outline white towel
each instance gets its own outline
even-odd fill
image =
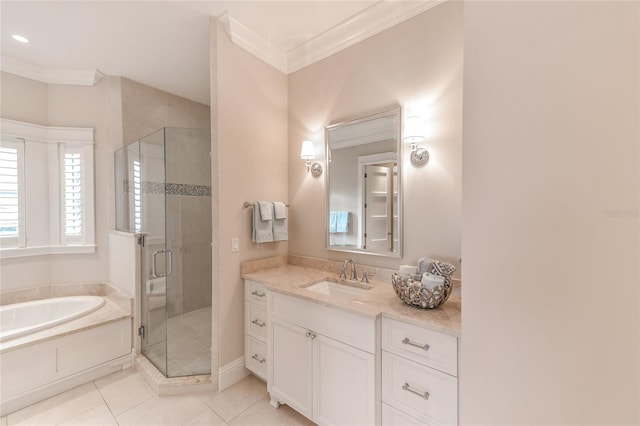
[[[283,202],[275,201],[274,203],[273,201],[274,209],[274,215],[276,220],[279,219],[286,219],[287,217],[286,210],[286,204]]]
[[[272,220],[262,220],[260,211],[260,207],[259,203],[255,203],[253,210],[253,220],[252,241],[258,243],[270,242],[274,241]]]
[[[288,240],[288,222],[286,214],[286,204],[282,202],[273,202],[274,209],[273,232],[273,241],[284,241]]]
[[[284,241],[288,240],[288,218],[282,219],[273,219],[273,241]]]
[[[263,221],[272,220],[274,215],[274,207],[273,203],[266,201],[259,201],[256,203],[260,206],[259,207],[261,218]]]

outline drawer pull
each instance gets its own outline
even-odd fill
[[[407,383],[405,382],[403,386],[402,385],[402,389],[409,392],[421,397],[425,400],[428,400],[430,395],[427,391],[422,392],[414,389]]]
[[[256,291],[252,291],[251,294],[258,297],[265,297],[265,293],[263,292]]]
[[[253,319],[255,320],[250,321],[254,324],[260,327],[264,327],[266,324],[267,323],[257,320],[259,319]]]
[[[257,354],[253,354],[255,355],[252,355],[252,359],[253,359],[259,362],[259,363],[263,363],[265,362],[265,358],[260,359]]]
[[[408,345],[423,349],[424,351],[428,351],[429,349],[429,345],[427,344],[420,344],[413,342],[408,338],[404,338],[402,341],[402,343]]]

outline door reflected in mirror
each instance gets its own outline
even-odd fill
[[[327,126],[325,130],[328,163],[327,184],[327,248],[332,250],[367,253],[400,258],[402,242],[400,164],[400,108],[396,107],[385,112]]]

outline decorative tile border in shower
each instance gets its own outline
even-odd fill
[[[159,195],[164,194],[168,195],[189,196],[196,196],[211,197],[211,187],[203,185],[180,184],[174,183],[150,182],[142,182],[141,187],[142,194],[155,194]],[[128,179],[123,182],[123,189],[124,193],[131,193],[131,183]]]

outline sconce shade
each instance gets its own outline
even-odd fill
[[[304,140],[302,146],[300,156],[301,159],[306,160],[310,160],[315,159],[315,150],[313,144],[313,142],[309,140]]]
[[[425,140],[425,133],[422,124],[421,116],[416,115],[406,117],[404,128],[403,142],[408,143],[414,144]]]

